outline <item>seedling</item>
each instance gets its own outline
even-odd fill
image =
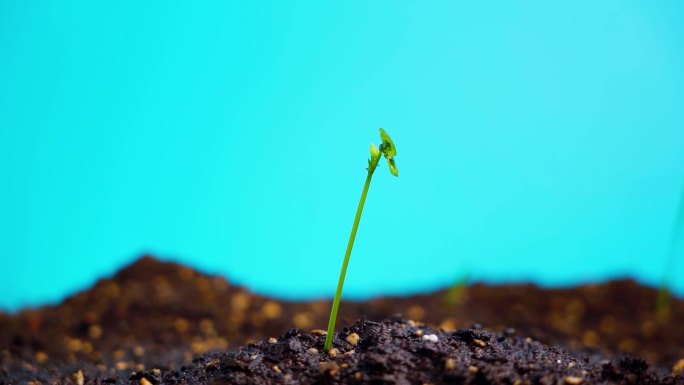
[[[452,310],[456,308],[461,305],[464,301],[467,288],[470,278],[470,273],[466,272],[456,279],[452,285],[448,289],[444,297],[444,305],[448,310]]]
[[[678,249],[684,246],[684,188],[680,198],[679,207],[675,219],[668,252],[667,260],[664,266],[663,276],[656,300],[656,307],[655,311],[657,319],[662,322],[666,322],[670,314],[671,299],[672,295],[669,288],[675,269]]]
[[[390,171],[394,176],[398,176],[398,172],[394,158],[396,154],[396,148],[392,140],[385,130],[380,127],[380,135],[382,142],[379,146],[379,150],[373,143],[370,147],[370,158],[368,161],[367,175],[358,206],[344,257],[336,292],[333,302],[328,325],[326,339],[324,343],[324,351],[328,352],[331,347],[344,281],[351,253],[355,239],[371,180],[374,172],[378,164],[381,155],[386,158]]]

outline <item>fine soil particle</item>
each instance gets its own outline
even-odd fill
[[[245,289],[230,284],[224,278],[202,274],[184,266],[145,257],[108,279],[101,280],[92,288],[69,298],[59,305],[21,311],[15,315],[0,313],[0,384],[17,373],[24,373],[26,381],[44,376],[45,382],[68,371],[68,381],[79,383],[82,375],[87,379],[97,377],[127,378],[130,373],[156,368],[167,373],[184,365],[191,369],[193,359],[209,352],[233,350],[254,341],[268,341],[271,346],[281,346],[280,334],[293,327],[308,331],[319,340],[325,337],[325,332],[317,329],[326,326],[330,306],[328,301],[284,302],[252,294]],[[338,324],[350,324],[356,318],[383,319],[398,313],[450,332],[477,322],[494,331],[514,327],[519,335],[561,347],[568,351],[610,355],[630,353],[669,371],[676,371],[684,355],[684,301],[674,299],[666,316],[655,317],[656,290],[626,280],[569,289],[541,289],[531,285],[486,286],[481,284],[409,297],[381,298],[363,302],[342,303]],[[345,334],[343,344],[364,346],[362,332],[356,336]],[[490,349],[489,341],[475,337],[471,343],[476,349]],[[420,338],[425,343],[433,343],[441,334],[426,331]],[[459,361],[445,361],[444,365],[461,368]],[[468,365],[465,370],[481,372],[478,366]],[[570,375],[563,383],[581,381]],[[338,357],[343,358],[346,351],[339,346]],[[144,378],[154,384],[156,379]],[[321,351],[322,347],[308,346]]]

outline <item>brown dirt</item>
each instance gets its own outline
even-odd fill
[[[416,322],[393,319],[381,323],[362,320],[336,334],[332,349],[327,353],[323,352],[324,332],[303,333],[293,328],[279,338],[255,343],[231,352],[205,354],[177,370],[141,370],[126,376],[92,377],[79,370],[67,378],[39,371],[38,375],[24,370],[15,371],[12,382],[139,385],[158,384],[176,385],[187,384],[226,385],[231,384],[379,384],[471,384],[540,385],[563,384],[567,385],[594,384],[684,384],[684,375],[672,375],[665,370],[651,367],[643,359],[627,358],[608,360],[598,355],[574,354],[555,347],[550,347],[529,338],[522,338],[512,329],[497,333],[481,329],[461,329],[451,332],[430,328]]]
[[[292,327],[308,330],[326,327],[329,308],[329,301],[298,303],[279,301],[251,294],[245,289],[231,285],[223,278],[204,275],[186,267],[145,257],[121,271],[112,278],[99,281],[93,288],[73,296],[57,306],[23,311],[16,315],[0,314],[0,384],[9,383],[21,374],[24,379],[78,379],[77,371],[82,370],[86,378],[113,376],[126,379],[130,373],[156,368],[165,373],[182,365],[192,365],[192,359],[210,351],[232,350],[247,343],[277,336]],[[684,355],[684,301],[673,300],[668,318],[654,316],[656,291],[629,281],[613,281],[605,284],[555,290],[541,289],[531,285],[488,286],[477,284],[461,290],[440,291],[432,294],[402,298],[382,298],[364,302],[342,304],[339,325],[349,324],[364,315],[373,320],[380,320],[397,313],[444,329],[447,333],[477,321],[493,331],[513,327],[521,338],[528,337],[575,352],[599,352],[606,354],[634,353],[659,367],[671,370]]]

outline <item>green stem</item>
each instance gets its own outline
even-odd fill
[[[324,351],[328,352],[331,347],[341,296],[345,277],[351,253],[358,228],[372,176],[380,157],[378,156],[370,162],[367,175],[361,197],[357,209],[356,214],[347,246],[341,271],[335,296],[333,302],[328,325],[326,339],[324,345]]]

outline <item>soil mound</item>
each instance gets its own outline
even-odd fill
[[[127,378],[130,373],[155,368],[165,371],[192,364],[192,359],[213,351],[230,351],[249,343],[280,335],[293,327],[306,331],[326,327],[330,305],[328,301],[287,302],[256,295],[217,276],[206,275],[181,265],[144,257],[109,278],[100,280],[90,289],[70,297],[59,305],[26,310],[14,315],[0,313],[0,384],[18,373],[25,373],[27,378],[67,378],[81,370],[89,376]],[[516,336],[532,339],[576,353],[600,353],[608,356],[630,354],[642,357],[648,362],[669,371],[684,362],[684,301],[673,300],[667,317],[656,317],[654,309],[657,291],[626,280],[566,289],[543,289],[526,284],[494,286],[479,284],[408,297],[386,297],[367,301],[342,303],[338,324],[349,324],[362,317],[379,320],[399,314],[417,322],[422,322],[449,333],[477,322],[492,331],[515,327]]]

